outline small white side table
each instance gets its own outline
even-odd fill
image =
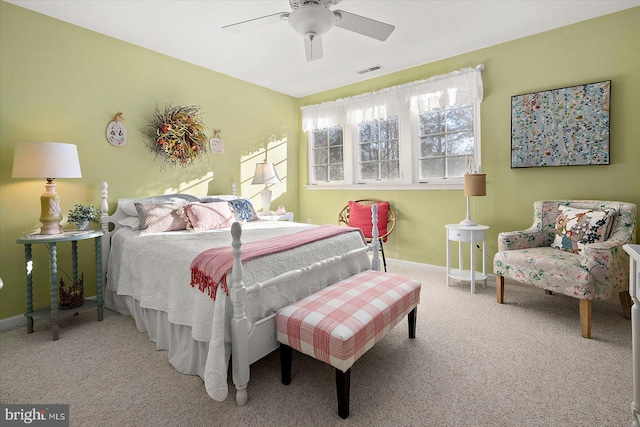
[[[485,289],[487,285],[486,255],[486,241],[488,226],[484,225],[466,226],[458,224],[446,224],[446,258],[447,280],[447,287],[450,283],[450,279],[455,279],[461,281],[469,281],[471,284],[471,293],[475,293],[475,288],[476,280],[483,280]],[[458,269],[452,270],[450,256],[451,241],[457,241],[459,248],[459,262]],[[477,243],[482,243],[482,273],[475,272],[475,247]],[[470,270],[463,270],[463,243],[470,243]]]
[[[282,221],[289,221],[293,222],[294,220],[294,213],[292,212],[288,212],[284,214],[278,214],[274,213],[270,215],[269,214],[265,215],[261,213],[258,214],[258,217],[263,220]]]

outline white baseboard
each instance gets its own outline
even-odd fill
[[[394,266],[410,268],[446,274],[446,267],[428,264],[409,261],[400,260],[387,258],[386,261],[388,266]]]
[[[6,318],[0,319],[0,332],[20,327],[26,325],[26,318],[23,313],[22,315],[18,315]]]
[[[0,319],[0,332],[20,327],[26,325],[26,316],[23,314],[18,315],[6,318]],[[48,317],[43,315],[34,317],[34,321],[40,321]],[[94,294],[93,296],[85,297],[85,299],[96,299]]]
[[[446,267],[422,263],[387,258],[386,261],[388,266],[394,266],[410,268],[414,269],[434,272],[444,274],[446,274]],[[487,273],[488,279],[495,281],[495,274],[491,273]]]

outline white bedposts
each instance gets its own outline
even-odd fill
[[[372,270],[378,271],[380,270],[379,251],[380,241],[379,243],[378,220],[378,206],[374,203],[371,208],[372,216],[372,239],[371,243],[372,249],[372,259],[371,263],[372,267]]]
[[[231,320],[232,350],[231,354],[232,360],[232,371],[233,381],[236,387],[236,403],[240,406],[244,406],[247,401],[247,387],[250,376],[248,354],[248,320],[245,311],[244,305],[247,293],[244,285],[242,281],[243,269],[241,261],[242,246],[241,239],[242,229],[239,222],[234,222],[231,228],[232,240],[232,252],[234,259],[231,277],[232,279],[229,291],[230,298],[233,304],[233,316]]]
[[[109,229],[109,223],[108,216],[109,218],[108,196],[108,186],[107,182],[102,182],[101,189],[101,227],[104,234],[101,240],[102,246],[101,255],[102,253],[102,285],[103,293],[106,288],[106,275],[108,259],[110,251],[110,236],[108,235]]]

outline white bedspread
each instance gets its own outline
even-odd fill
[[[228,362],[231,350],[230,325],[232,305],[220,286],[215,302],[206,294],[190,286],[190,265],[193,258],[203,251],[213,247],[231,245],[230,229],[196,233],[185,231],[169,232],[140,236],[138,231],[122,228],[113,235],[108,265],[107,287],[119,295],[130,296],[139,302],[140,307],[165,312],[170,323],[189,326],[193,340],[210,343],[204,374],[205,386],[211,397],[220,401],[225,399],[228,393],[227,380]],[[246,286],[262,282],[277,275],[364,246],[359,232],[348,233],[269,256],[253,259],[243,264],[243,281]],[[247,296],[247,309],[250,325],[278,309],[302,298],[338,280],[370,267],[369,258],[363,253],[361,258],[352,263],[333,266],[331,270],[319,271],[302,283],[289,283]],[[243,225],[242,242],[251,242],[299,231],[314,226],[283,221],[257,221]]]

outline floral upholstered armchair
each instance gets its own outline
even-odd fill
[[[498,252],[494,258],[493,267],[497,278],[496,289],[496,301],[501,304],[504,300],[504,282],[505,278],[544,289],[547,294],[559,293],[580,299],[580,320],[582,337],[591,338],[591,312],[593,300],[609,298],[618,292],[625,317],[630,318],[631,300],[629,294],[628,256],[622,248],[624,244],[635,243],[636,219],[636,204],[610,201],[576,200],[557,200],[552,201],[538,201],[534,203],[534,223],[528,230],[500,233],[498,239]]]

